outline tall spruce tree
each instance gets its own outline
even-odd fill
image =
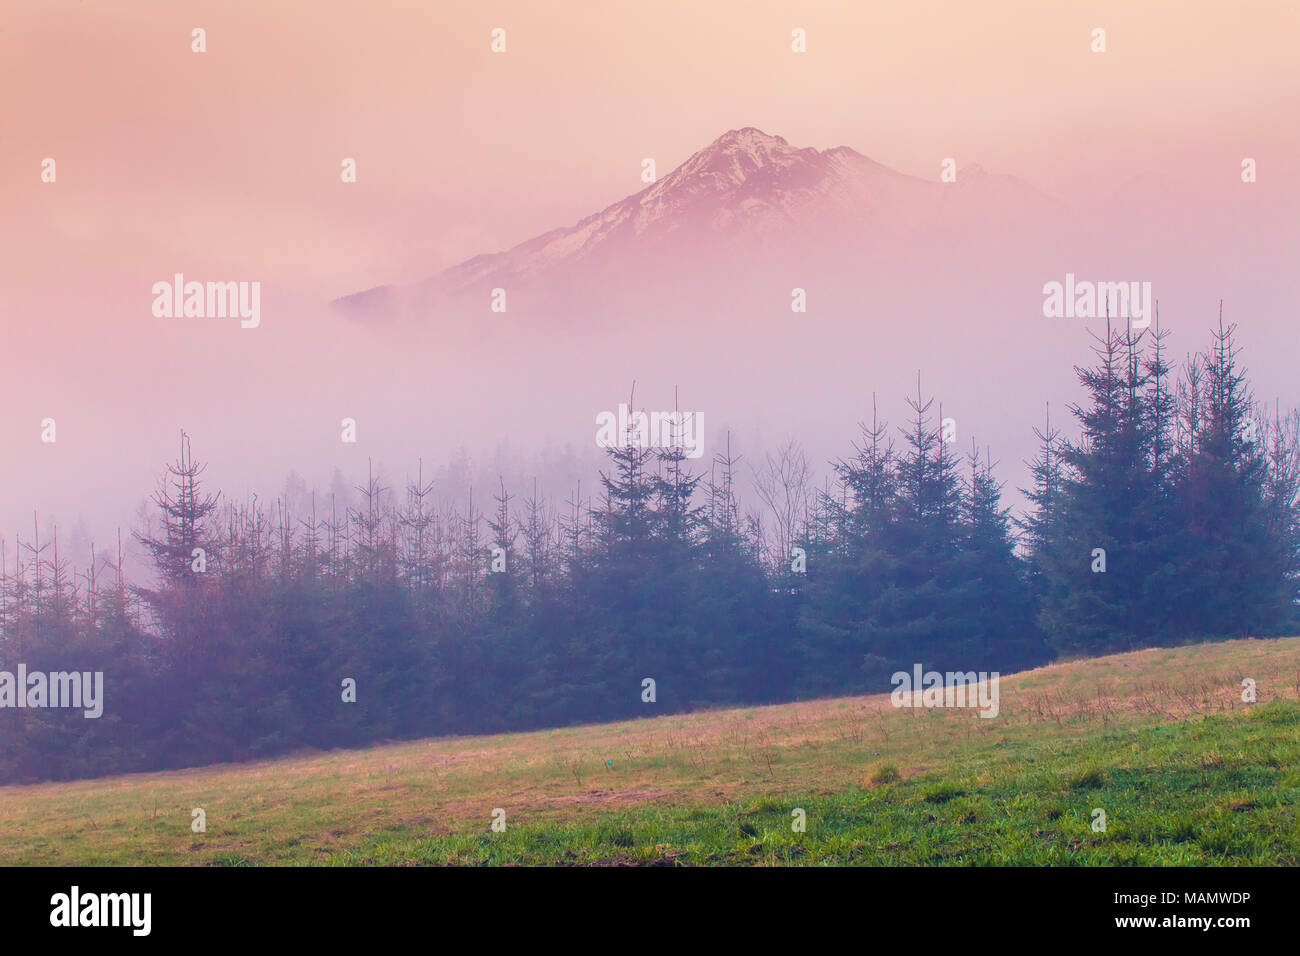
[[[1185,636],[1239,636],[1279,632],[1292,617],[1291,603],[1277,589],[1277,582],[1284,579],[1288,560],[1286,540],[1274,532],[1267,506],[1268,456],[1263,440],[1264,429],[1253,417],[1253,402],[1235,338],[1235,325],[1224,326],[1221,310],[1219,324],[1213,335],[1213,345],[1201,355],[1199,380],[1189,386],[1197,394],[1197,411],[1182,459],[1177,464],[1174,508],[1175,519],[1182,532],[1177,574],[1181,593],[1174,620],[1178,631]]]

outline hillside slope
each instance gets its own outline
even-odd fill
[[[871,864],[1007,863],[1300,864],[1300,638],[1198,645],[1058,664],[1001,679],[999,716],[986,720],[970,709],[896,710],[886,695],[717,711],[523,734],[429,740],[249,764],[0,789],[0,864],[252,864],[573,863],[579,864],[838,863]],[[1242,702],[1242,679],[1254,680],[1258,703]],[[206,812],[206,833],[191,832],[193,809]],[[506,833],[490,831],[495,809],[506,811]],[[796,808],[806,815],[806,832],[790,828]],[[1099,808],[1107,815],[1104,833],[1091,828]]]

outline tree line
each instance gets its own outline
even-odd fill
[[[736,492],[740,466],[727,441],[703,470],[680,447],[648,448],[634,440],[607,449],[599,486],[552,503],[534,487],[515,495],[499,484],[486,508],[440,509],[421,473],[395,490],[371,473],[345,508],[332,496],[291,514],[284,501],[235,503],[207,490],[187,436],[153,498],[156,520],[135,533],[156,572],[146,584],[126,581],[120,541],[114,558],[93,560],[82,576],[40,531],[0,551],[0,671],[103,671],[104,716],[90,721],[77,710],[0,707],[0,782],[58,779],[264,757],[306,747],[326,748],[437,734],[498,732],[649,715],[702,707],[887,690],[889,674],[902,668],[1015,671],[1058,658],[1204,639],[1296,633],[1300,558],[1300,416],[1254,402],[1232,328],[1220,322],[1207,349],[1173,368],[1162,333],[1110,328],[1096,338],[1094,362],[1076,370],[1084,401],[1068,408],[1073,438],[1045,420],[1023,515],[1012,516],[987,449],[959,453],[944,431],[942,411],[918,389],[906,425],[893,429],[874,413],[822,488],[811,487],[809,463],[793,441],[751,470],[763,511],[743,511]]]

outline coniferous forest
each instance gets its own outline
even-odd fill
[[[49,540],[19,538],[6,550],[0,599],[0,670],[104,672],[104,715],[88,720],[77,710],[0,709],[0,783],[56,779],[264,757],[297,749],[357,746],[384,739],[524,729],[644,716],[643,679],[655,681],[654,712],[886,691],[891,672],[913,667],[1011,672],[1056,659],[1207,639],[1296,633],[1300,549],[1300,418],[1252,396],[1234,327],[1219,325],[1204,351],[1174,366],[1158,333],[1110,329],[1077,373],[1081,403],[1044,418],[1023,514],[1011,514],[989,450],[946,442],[936,401],[917,393],[903,424],[881,422],[871,409],[823,488],[808,488],[808,467],[793,442],[769,459],[754,485],[765,508],[749,512],[738,502],[739,468],[724,438],[703,468],[680,448],[610,447],[599,490],[561,502],[542,500],[537,490],[500,487],[482,510],[440,511],[421,475],[394,489],[370,475],[349,507],[317,498],[309,513],[289,513],[282,502],[233,504],[208,487],[187,438],[154,497],[157,521],[135,533],[155,569],[149,582],[127,581],[119,560],[78,572]],[[344,701],[346,680],[355,681],[355,702]]]

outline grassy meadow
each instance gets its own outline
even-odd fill
[[[887,694],[695,713],[529,733],[419,740],[353,751],[303,754],[275,760],[55,784],[0,787],[0,865],[555,865],[887,865],[1300,864],[1300,638],[1205,644],[1057,664],[1001,679],[999,716],[982,719],[974,709],[894,709]],[[1242,678],[1256,681],[1257,703],[1242,702]],[[206,811],[206,833],[191,832],[193,808]],[[495,809],[506,811],[505,833],[490,828]],[[804,810],[805,832],[792,830],[795,809]],[[1091,826],[1098,808],[1106,813],[1103,833]]]

